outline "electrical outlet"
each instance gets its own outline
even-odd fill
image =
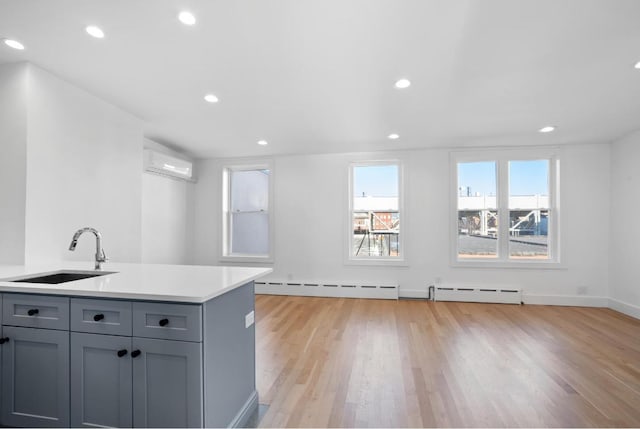
[[[440,277],[435,277],[434,282],[437,286],[438,285],[442,283],[442,278]]]
[[[254,311],[251,311],[251,312],[245,315],[245,328],[248,328],[254,324],[255,320],[255,315]]]
[[[577,287],[577,294],[580,295],[586,295],[588,292],[588,287],[586,286],[581,286]]]

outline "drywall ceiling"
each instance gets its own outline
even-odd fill
[[[0,38],[15,38],[27,47],[21,52],[0,44],[0,64],[27,60],[146,120],[146,137],[184,149],[197,157],[218,157],[381,150],[447,146],[559,144],[610,141],[640,127],[640,71],[633,67],[640,59],[640,0],[255,0],[0,0]],[[190,28],[177,21],[177,14],[186,8],[195,14],[198,23]],[[101,27],[107,35],[102,41],[88,36],[84,29],[90,23]],[[395,90],[393,83],[404,76],[413,82],[407,90]],[[216,105],[203,102],[203,96],[211,91],[221,99]],[[536,131],[544,125],[557,125],[555,133],[541,134]],[[391,132],[400,134],[398,141],[386,139]],[[266,147],[255,144],[261,138],[270,142]]]

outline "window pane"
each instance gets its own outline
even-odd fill
[[[229,235],[228,252],[232,255],[242,255],[265,256],[269,254],[269,189],[270,171],[266,169],[256,169],[252,170],[229,170],[229,205],[230,209],[229,224]]]
[[[549,259],[548,244],[549,206],[549,160],[529,160],[525,161],[509,161],[509,254],[511,259]]]
[[[269,224],[269,217],[267,212],[252,212],[246,213],[234,212],[231,217],[231,228],[232,232],[231,249],[231,253],[236,254],[265,255],[269,253],[269,236],[268,232]]]
[[[399,256],[400,215],[399,210],[399,165],[380,165],[378,166],[354,166],[353,171],[353,226],[352,255],[357,257],[378,256],[395,257]]]
[[[458,163],[457,198],[458,220],[458,258],[497,258],[497,238],[498,218],[497,207],[496,162],[488,162]]]
[[[399,256],[399,251],[398,247],[399,243],[399,234],[375,233],[366,234],[360,233],[354,233],[353,250],[353,254],[356,256]]]
[[[239,212],[268,210],[268,200],[269,180],[270,170],[250,170],[248,171],[231,171],[230,177],[231,189],[231,212]]]

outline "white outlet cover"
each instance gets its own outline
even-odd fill
[[[248,328],[254,324],[255,319],[255,315],[254,311],[251,311],[251,312],[245,315],[245,328]]]

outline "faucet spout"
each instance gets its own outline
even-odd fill
[[[96,270],[102,270],[102,263],[106,262],[108,259],[102,247],[102,236],[96,229],[88,227],[77,230],[73,236],[73,237],[69,247],[69,251],[75,251],[79,237],[84,233],[87,232],[93,233],[96,239],[95,269]]]

